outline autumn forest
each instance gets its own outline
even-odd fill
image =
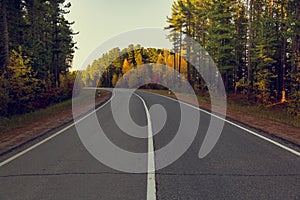
[[[199,43],[211,57],[219,70],[228,96],[237,95],[244,96],[248,105],[255,104],[261,106],[283,105],[289,114],[296,117],[300,117],[300,2],[296,0],[185,0],[175,0],[171,9],[172,14],[166,17],[166,27],[161,27],[169,31],[168,39],[173,43],[173,49],[158,49],[142,46],[138,44],[129,44],[124,50],[117,47],[102,55],[83,71],[69,72],[76,46],[72,36],[76,34],[72,29],[72,23],[64,17],[71,5],[62,0],[44,1],[1,0],[0,28],[0,96],[0,115],[7,116],[28,112],[71,98],[75,76],[79,76],[82,82],[82,86],[114,87],[120,78],[129,71],[142,65],[166,65],[175,69],[184,76],[197,92],[202,93],[207,92],[207,85],[196,69],[202,65],[194,66],[186,60],[192,59],[201,60],[203,55],[195,53],[196,58],[188,58],[191,52],[197,51],[189,41],[189,37]],[[162,87],[152,85],[145,88],[166,89]],[[165,79],[167,75],[159,78]]]

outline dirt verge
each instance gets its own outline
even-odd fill
[[[72,109],[68,109],[49,117],[42,119],[30,124],[20,128],[0,134],[0,155],[6,154],[8,152],[12,149],[16,148],[21,145],[33,139],[45,134],[50,131],[55,129],[58,127],[73,121],[73,116]],[[95,101],[96,106],[102,104],[106,101],[111,97],[111,93],[106,92],[98,98]],[[82,105],[82,111],[87,111],[86,105]],[[83,116],[86,113],[82,113]]]
[[[234,110],[230,108],[227,108],[227,117],[235,121],[239,122],[255,129],[261,130],[262,131],[268,134],[282,139],[292,143],[293,144],[297,146],[300,146],[300,128],[295,127],[284,124],[283,123],[275,122],[271,120],[260,118],[240,111]],[[202,108],[209,111],[211,110],[211,105],[206,103],[200,102],[198,102],[198,105]],[[159,92],[157,92],[158,94],[167,96],[175,99],[175,95],[171,94],[166,94]],[[189,98],[185,98],[184,101],[191,104],[195,105],[195,102],[191,101]],[[151,92],[155,92],[156,93],[155,91],[151,90]]]

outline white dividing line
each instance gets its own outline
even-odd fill
[[[255,132],[237,124],[228,120],[211,113],[198,107],[192,105],[175,99],[170,97],[154,93],[150,93],[155,95],[163,97],[169,99],[173,101],[180,102],[180,103],[190,107],[198,110],[205,113],[210,115],[216,118],[223,120],[228,123],[249,133],[258,137],[275,145],[297,156],[300,156],[300,152],[299,152],[295,150],[285,146],[279,143],[261,135]]]
[[[0,167],[1,167],[11,162],[21,156],[25,154],[43,144],[47,142],[57,136],[74,126],[76,124],[82,121],[90,116],[102,108],[110,102],[115,95],[114,96],[114,92],[112,96],[107,102],[106,101],[103,105],[96,109],[92,112],[83,117],[77,121],[64,128],[61,130],[39,142],[20,152],[6,160],[0,163]]]
[[[147,183],[147,200],[156,200],[156,190],[155,171],[155,164],[154,149],[153,136],[151,120],[149,111],[145,102],[143,98],[137,94],[135,93],[134,93],[142,102],[144,106],[147,118],[148,132],[148,164]]]

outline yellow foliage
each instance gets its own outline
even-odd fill
[[[125,59],[123,64],[122,73],[125,74],[132,69],[132,68],[127,59]]]

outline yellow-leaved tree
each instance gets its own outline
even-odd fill
[[[10,101],[6,103],[8,107],[8,112],[10,115],[15,114],[19,114],[29,112],[34,110],[35,106],[34,104],[40,93],[43,93],[45,85],[42,81],[36,78],[36,73],[34,73],[30,65],[30,59],[22,55],[22,51],[20,48],[18,52],[14,50],[11,52],[9,65],[8,67],[9,87],[8,85],[9,97]]]
[[[123,76],[125,74],[132,69],[132,67],[126,58],[123,63],[123,67],[122,70]]]

